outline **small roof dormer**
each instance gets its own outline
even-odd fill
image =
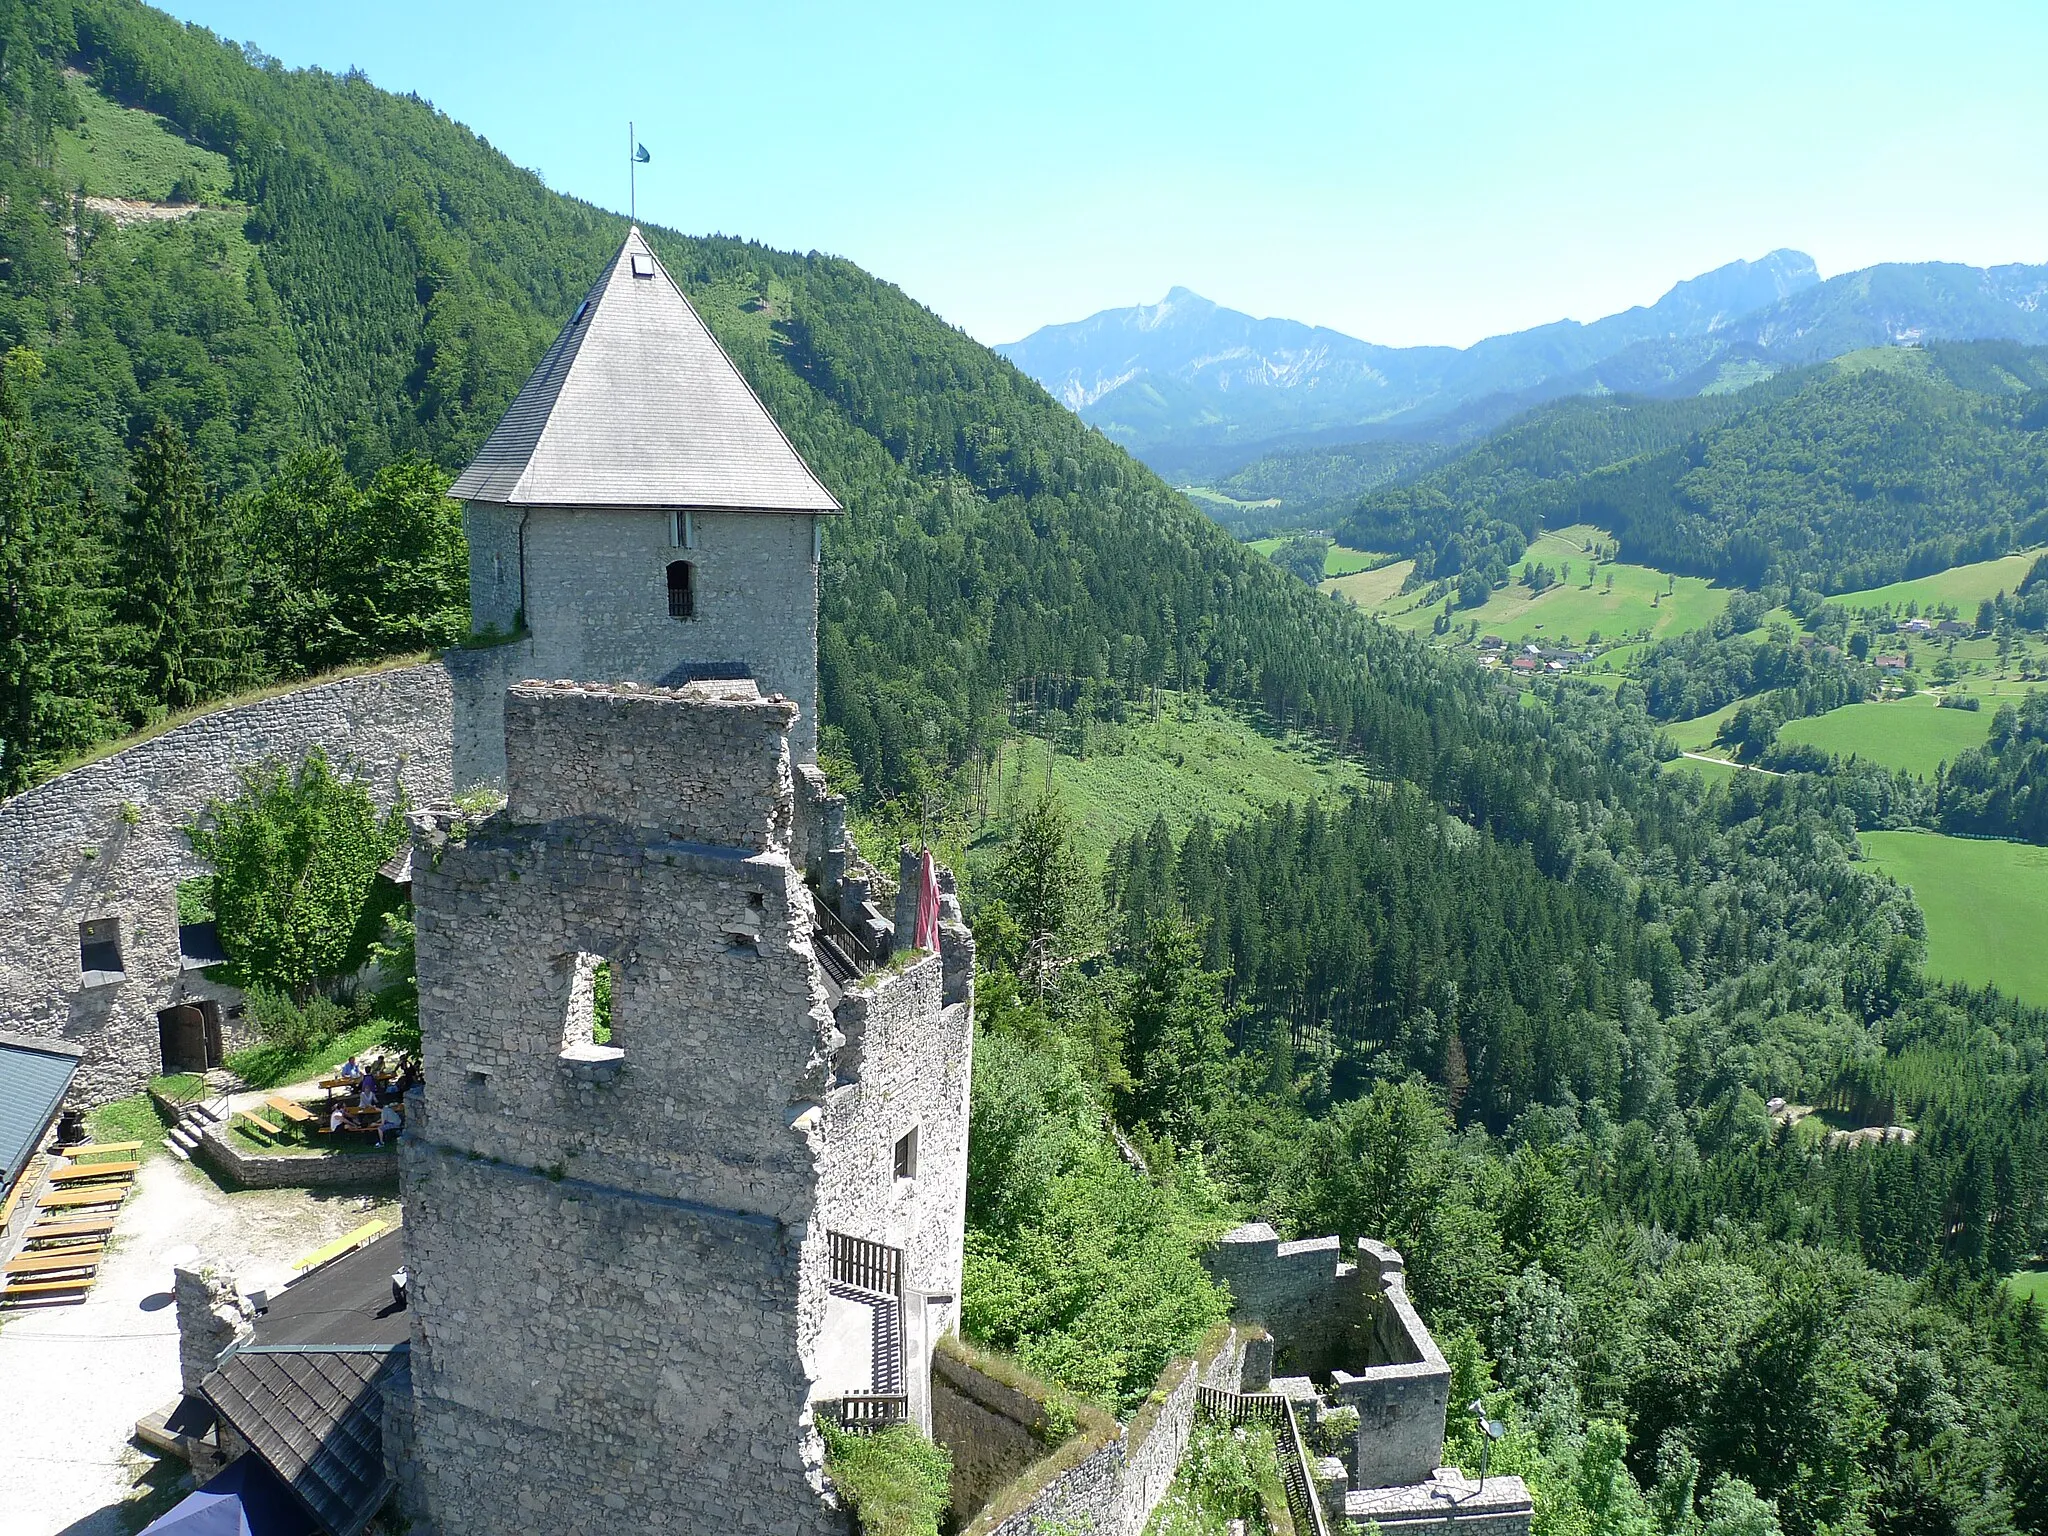
[[[798,454],[635,226],[449,495],[459,500],[515,506],[714,509],[791,513],[837,513],[842,508]]]

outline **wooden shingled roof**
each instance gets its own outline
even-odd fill
[[[788,440],[635,227],[527,381],[478,454],[448,493],[458,500],[519,506],[707,509],[807,513],[837,513],[839,505]]]
[[[333,1536],[356,1536],[376,1513],[392,1487],[383,1459],[381,1377],[393,1364],[396,1352],[386,1347],[252,1346],[233,1351],[201,1384],[206,1398]]]

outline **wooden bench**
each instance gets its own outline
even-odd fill
[[[115,1224],[110,1218],[60,1222],[45,1222],[32,1225],[24,1236],[24,1243],[54,1242],[80,1238],[106,1237],[113,1232]]]
[[[95,1269],[104,1252],[104,1245],[94,1245],[71,1252],[28,1255],[14,1259],[0,1266],[0,1274],[13,1275],[45,1275],[83,1269]]]
[[[381,1219],[375,1219],[310,1253],[293,1264],[291,1268],[294,1272],[314,1269],[362,1246],[389,1229],[389,1223]]]
[[[292,1122],[301,1124],[312,1122],[316,1117],[294,1101],[278,1095],[266,1096],[264,1103]]]
[[[0,1204],[0,1232],[6,1231],[10,1225],[15,1211],[23,1195],[32,1184],[27,1169]]]
[[[111,1178],[129,1179],[140,1166],[138,1162],[124,1162],[92,1163],[59,1168],[50,1175],[52,1184],[65,1184]]]
[[[117,1205],[122,1202],[132,1186],[125,1182],[121,1184],[70,1190],[53,1191],[39,1198],[38,1207],[44,1209],[106,1205]]]
[[[75,1162],[91,1157],[115,1154],[132,1153],[141,1149],[144,1144],[139,1140],[126,1142],[81,1144],[62,1149],[62,1155]]]
[[[274,1139],[281,1138],[283,1133],[281,1128],[264,1119],[254,1111],[246,1109],[238,1112],[240,1118],[250,1123]]]
[[[72,1280],[14,1283],[0,1289],[0,1303],[18,1300],[34,1300],[67,1293],[75,1300],[82,1301],[94,1283],[90,1276]]]

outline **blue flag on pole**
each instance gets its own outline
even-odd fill
[[[652,157],[644,144],[636,144],[634,158],[637,163],[649,163]]]

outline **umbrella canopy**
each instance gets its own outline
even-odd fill
[[[303,1507],[258,1456],[245,1454],[145,1529],[141,1536],[315,1536],[318,1529]]]

